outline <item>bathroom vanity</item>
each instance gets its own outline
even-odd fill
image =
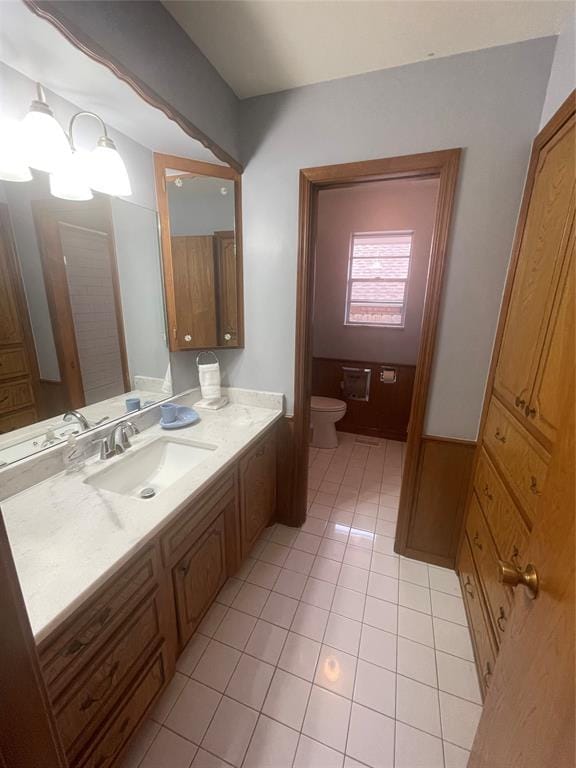
[[[246,404],[247,395],[218,412],[202,412],[202,421],[190,429],[168,433],[156,425],[138,434],[125,454],[104,461],[94,456],[74,472],[62,472],[3,501],[2,508],[50,699],[70,766],[101,768],[116,765],[130,737],[175,673],[176,660],[227,579],[234,574],[276,512],[276,423],[282,414],[282,397],[251,393],[268,407]],[[138,498],[138,476],[154,471],[154,462],[164,465],[164,483],[153,498]],[[165,445],[196,449],[202,454],[193,466],[183,473]]]

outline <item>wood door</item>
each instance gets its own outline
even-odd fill
[[[181,649],[191,636],[227,578],[226,551],[226,514],[224,510],[208,528],[174,568],[173,574],[180,645]]]
[[[8,245],[8,239],[7,234],[4,230],[4,221],[1,221],[2,229],[0,239],[0,345],[24,343],[24,336],[22,326],[19,319],[15,285],[17,277],[14,273],[14,265]]]
[[[522,414],[530,398],[542,349],[569,234],[575,184],[574,159],[575,124],[576,119],[573,115],[541,150],[535,174],[534,183],[523,230],[514,282],[495,375],[494,387],[501,399],[511,408]]]
[[[178,349],[191,349],[218,345],[216,314],[216,291],[213,246],[212,236],[173,236],[171,240],[172,264],[175,301],[175,327],[171,330]]]
[[[516,586],[511,621],[504,638],[470,758],[469,768],[572,768],[575,764],[575,592],[574,573],[575,551],[575,468],[574,367],[566,372],[566,389],[561,400],[562,424],[552,456],[547,481],[542,494],[526,560],[537,568],[541,589],[535,601],[530,599],[524,587]]]
[[[234,231],[222,231],[214,233],[214,242],[215,264],[217,273],[218,295],[218,342],[220,346],[229,346],[236,347],[238,343],[238,294],[236,248]]]
[[[246,456],[241,459],[239,467],[240,481],[240,504],[242,557],[246,557],[262,531],[267,526],[274,515],[276,502],[276,445],[275,430],[273,430],[252,449]]]

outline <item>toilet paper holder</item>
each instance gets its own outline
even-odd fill
[[[382,366],[380,369],[379,379],[381,383],[388,384],[392,384],[396,383],[397,377],[397,372],[396,368],[388,366]]]

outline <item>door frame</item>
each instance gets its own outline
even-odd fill
[[[128,392],[131,388],[127,355],[112,214],[109,199],[98,196],[89,201],[68,203],[63,200],[44,199],[32,201],[33,215],[41,258],[44,282],[62,383],[65,389],[70,409],[83,408],[86,403],[67,280],[66,269],[57,225],[60,220],[59,214],[69,206],[74,213],[93,212],[102,218],[103,227],[99,224],[93,226],[107,235],[118,334],[124,391]],[[71,225],[91,227],[88,223],[81,225],[74,220]]]
[[[293,500],[289,524],[301,525],[306,517],[312,357],[312,324],[314,288],[317,206],[319,190],[358,183],[387,180],[438,178],[439,187],[422,324],[422,334],[416,370],[408,435],[405,468],[403,475],[395,550],[401,553],[405,550],[408,531],[408,519],[416,488],[417,473],[435,345],[447,250],[457,185],[461,148],[455,148],[425,153],[302,169],[299,178],[299,229],[296,318],[293,441]]]

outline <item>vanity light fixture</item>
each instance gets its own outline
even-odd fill
[[[0,123],[0,180],[16,182],[24,182],[32,180],[32,175],[25,157],[22,144],[22,134],[21,125],[18,121],[9,119],[3,119]]]
[[[55,197],[62,199],[74,201],[86,201],[93,198],[92,191],[86,180],[86,172],[85,174],[86,160],[85,158],[86,152],[80,150],[78,151],[73,151],[59,169],[49,175],[50,192]]]
[[[70,145],[62,128],[55,118],[51,109],[46,101],[44,91],[41,85],[37,82],[37,99],[32,101],[29,111],[22,122],[23,144],[27,164],[34,169],[49,172],[54,171],[60,167],[70,155]]]

